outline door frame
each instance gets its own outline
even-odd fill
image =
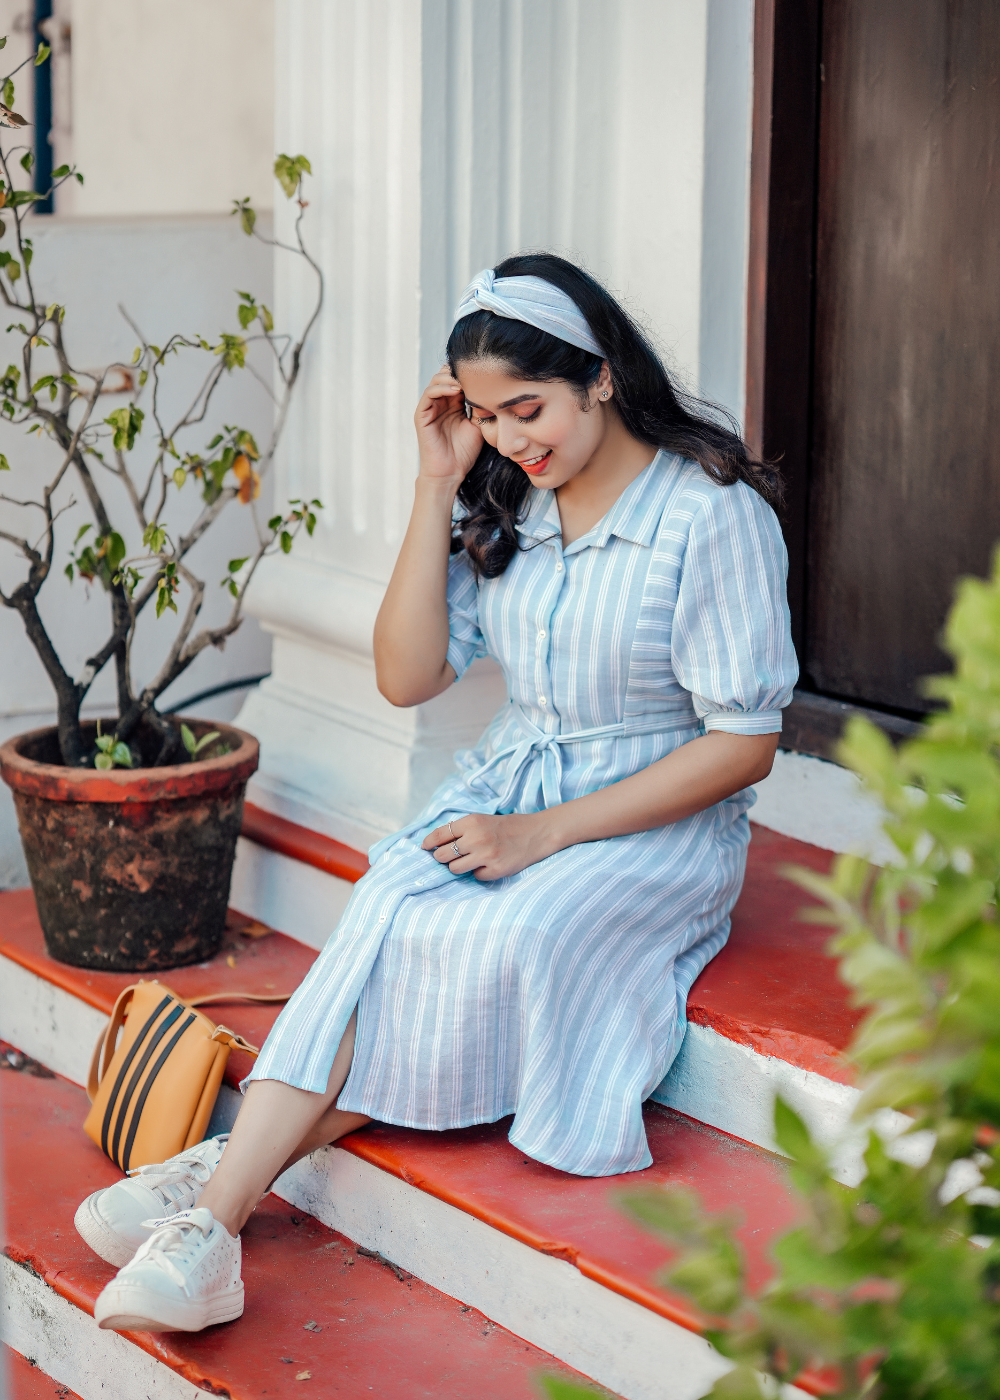
[[[747,309],[746,438],[752,452],[780,463],[787,490],[782,522],[789,558],[788,593],[795,647],[802,656],[809,583],[807,545],[813,385],[820,97],[822,80],[822,0],[756,0],[754,13]],[[831,759],[846,722],[853,714],[866,716],[897,741],[917,731],[920,725],[909,718],[848,703],[799,687],[785,711],[781,747]]]

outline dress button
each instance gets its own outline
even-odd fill
[[[562,562],[557,562],[555,566],[556,572],[560,572],[563,570],[563,566]]]
[[[539,630],[538,635],[538,640],[544,640],[546,634],[544,630]]]
[[[383,913],[379,917],[379,923],[383,923],[386,921],[387,915]]]
[[[546,699],[543,695],[538,697],[538,701],[539,705],[543,707],[546,706]]]

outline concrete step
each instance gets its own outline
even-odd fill
[[[348,1400],[369,1396],[432,1397],[436,1400],[530,1400],[544,1372],[581,1384],[585,1378],[455,1298],[449,1297],[272,1195],[266,1198],[243,1232],[243,1251],[247,1304],[243,1320],[196,1334],[115,1333],[99,1330],[92,1317],[96,1296],[116,1271],[93,1255],[74,1230],[72,1216],[80,1197],[119,1178],[118,1172],[81,1132],[86,1096],[66,1079],[9,1072],[3,1076],[3,1139],[6,1179],[3,1336],[6,1344],[32,1360],[34,1387],[13,1394],[79,1396],[86,1400],[136,1400],[136,1396],[190,1398],[207,1392],[240,1400],[339,1395]]]
[[[42,1370],[35,1358],[25,1356],[10,1347],[3,1345],[0,1366],[4,1367],[7,1388],[4,1394],[11,1400],[57,1400],[80,1400],[78,1394]]]
[[[95,1297],[114,1271],[94,1257],[72,1229],[72,1214],[83,1195],[118,1178],[117,1171],[81,1131],[87,1101],[79,1088],[22,1060],[19,1072],[4,1074],[3,1136],[7,1170],[4,1339],[83,1396],[192,1396],[197,1388],[239,1397],[283,1395],[293,1377],[286,1364],[339,1380],[341,1394],[364,1395],[369,1385],[395,1396],[528,1396],[540,1370],[571,1367],[630,1400],[697,1400],[727,1366],[702,1335],[708,1321],[691,1303],[658,1282],[670,1251],[622,1212],[622,1188],[675,1184],[698,1191],[708,1208],[735,1213],[751,1286],[760,1287],[770,1275],[769,1245],[796,1217],[779,1160],[667,1110],[649,1105],[646,1123],[656,1164],[626,1180],[574,1178],[527,1161],[507,1142],[503,1124],[437,1135],[373,1125],[285,1174],[243,1233],[248,1306],[242,1329],[234,1324],[197,1336],[101,1333],[90,1320]],[[495,1386],[469,1382],[477,1366],[488,1367]],[[426,1388],[436,1366],[456,1384]],[[302,1335],[312,1319],[330,1335]]]

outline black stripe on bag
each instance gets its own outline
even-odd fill
[[[115,1128],[112,1146],[112,1159],[120,1164],[118,1152],[122,1131],[128,1112],[129,1105],[145,1069],[157,1046],[165,1034],[184,1012],[185,1008],[179,1003],[164,1019],[151,1036],[143,1054],[122,1097],[122,1101]]]
[[[110,1130],[111,1119],[117,1098],[126,1075],[135,1056],[141,1048],[146,1036],[162,1011],[173,1000],[168,994],[161,1001],[140,1031],[124,1060],[108,1100],[102,1127],[102,1149],[108,1156],[108,1134]]]
[[[129,1169],[131,1152],[146,1100],[152,1086],[164,1064],[180,1039],[197,1018],[193,1012],[178,1029],[161,1053],[153,1067],[147,1079],[135,1108],[131,1124],[124,1148],[122,1168],[126,1173]]]

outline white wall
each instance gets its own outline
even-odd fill
[[[271,208],[273,191],[273,0],[72,0],[72,157],[87,178],[84,187],[66,191],[73,203],[63,202],[59,211],[96,215],[228,212],[233,196],[250,196],[262,208]]]
[[[253,290],[265,301],[272,296],[272,262],[269,248],[244,236],[235,221],[226,217],[170,220],[64,220],[57,216],[34,221],[36,295],[68,306],[64,329],[71,358],[87,370],[130,356],[137,339],[117,309],[120,301],[152,341],[162,342],[173,329],[215,335],[236,328],[236,287]],[[39,595],[40,611],[67,668],[75,674],[108,634],[108,611],[100,585],[69,584],[62,572],[75,531],[88,517],[79,485],[68,479],[60,503],[74,496],[79,503],[57,523],[56,570]],[[0,739],[51,721],[54,706],[48,680],[13,611],[0,606]],[[226,679],[261,673],[269,668],[270,639],[248,618],[222,652],[209,648],[166,695],[175,702]],[[234,502],[192,554],[192,566],[207,582],[203,621],[222,616],[227,596],[216,586],[230,558],[249,553],[252,530],[248,509]],[[208,421],[189,435],[187,446],[205,446],[219,424],[237,422],[265,437],[273,415],[266,391],[245,371],[225,377]],[[53,465],[55,448],[0,420],[0,450],[8,457],[12,470],[0,477],[0,491],[23,499],[37,494]],[[144,617],[134,652],[138,682],[151,675],[163,655],[175,620],[168,613],[161,621]],[[0,784],[0,888],[24,879],[8,790]],[[192,392],[207,356],[171,361],[172,389],[164,401],[169,410]],[[85,713],[113,713],[113,675],[110,666],[93,685]],[[109,505],[123,535],[135,546],[138,531],[120,493],[106,477]],[[24,570],[12,548],[0,540],[0,583],[8,594]],[[30,514],[0,502],[0,527],[23,535]],[[195,511],[197,484],[191,479],[169,513],[180,521]],[[242,698],[237,696],[220,705],[199,705],[199,713],[231,718]],[[14,336],[0,336],[0,361],[5,366],[18,352]],[[148,460],[153,446],[147,424],[133,455],[140,462]],[[126,400],[111,394],[101,406],[101,416]]]

